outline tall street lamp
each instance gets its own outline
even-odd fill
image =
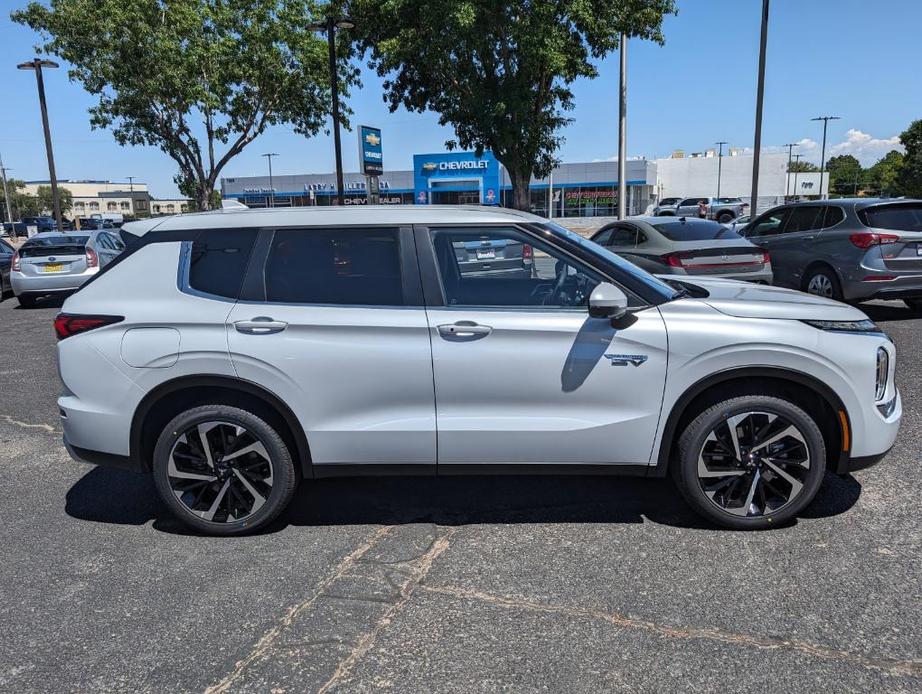
[[[279,156],[277,153],[265,153],[260,156],[266,157],[268,161],[269,181],[269,194],[268,198],[269,202],[269,207],[274,207],[274,189],[272,167],[272,157]]]
[[[331,87],[332,114],[336,167],[337,189],[337,204],[341,206],[345,204],[339,121],[340,121],[338,80],[336,61],[335,36],[335,29],[352,29],[356,26],[353,21],[346,17],[338,17],[330,16],[323,22],[319,22],[309,25],[311,29],[317,31],[325,31],[327,36]]]
[[[718,157],[718,170],[717,187],[717,191],[718,205],[719,203],[721,185],[722,163],[722,149],[724,145],[729,144],[725,141],[719,141],[714,144],[718,144],[719,148]]]
[[[43,68],[59,68],[58,64],[50,60],[36,58],[31,61],[25,62],[16,66],[21,70],[34,70],[36,75],[38,93],[40,104],[51,186],[54,215],[58,231],[63,229],[58,190],[47,110],[42,72]]]
[[[13,227],[12,202],[9,196],[6,173],[9,169],[3,166],[2,157],[0,155],[0,176],[2,176],[2,182],[4,197],[4,202],[6,209],[8,222],[11,224],[10,233],[14,235]]]
[[[786,186],[786,193],[785,198],[789,197],[788,195],[790,188],[790,176],[791,170],[792,152],[793,148],[798,146],[798,143],[789,143],[784,145],[784,147],[787,147],[789,151],[789,158],[787,171]]]
[[[810,119],[813,121],[823,121],[823,134],[821,155],[820,180],[820,191],[821,199],[826,199],[827,195],[823,193],[823,186],[825,163],[825,152],[827,132],[828,121],[841,119],[839,118],[841,117],[825,115]]]
[[[766,53],[769,11],[769,0],[763,0],[757,87],[754,145],[753,169],[751,191],[751,214],[756,215],[758,211],[758,178],[759,174],[763,109],[764,87]]]
[[[794,193],[793,197],[796,202],[797,195],[797,180],[799,169],[799,162],[803,154],[797,154],[792,156],[795,161],[794,184]]]

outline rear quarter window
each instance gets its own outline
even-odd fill
[[[922,202],[916,203],[874,206],[858,211],[859,218],[866,226],[877,229],[900,231],[922,231]]]
[[[188,285],[193,290],[207,294],[237,300],[257,234],[253,229],[204,230],[192,244],[189,252]]]

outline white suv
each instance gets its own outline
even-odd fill
[[[765,528],[790,519],[812,500],[827,470],[843,474],[878,461],[894,443],[901,415],[892,342],[857,308],[800,292],[720,279],[657,279],[589,241],[533,215],[495,208],[393,207],[229,210],[125,224],[128,251],[67,300],[55,323],[64,393],[59,401],[66,447],[76,459],[152,473],[165,503],[183,520],[206,533],[235,534],[263,526],[283,511],[300,479],[340,475],[562,471],[663,476],[670,471],[687,501],[709,520],[734,528]],[[527,271],[498,273],[508,247]]]

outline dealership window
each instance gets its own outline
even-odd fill
[[[99,210],[99,203],[92,200],[89,204],[89,209],[92,210]]]
[[[120,209],[124,211],[126,211],[130,210],[130,203],[126,201],[122,201],[121,203],[120,201]]]

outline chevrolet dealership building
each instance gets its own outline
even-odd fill
[[[379,178],[381,204],[479,204],[512,206],[511,184],[505,170],[491,153],[452,152],[413,155],[413,170],[385,170]],[[558,217],[612,216],[617,214],[618,166],[616,161],[559,164],[547,179],[532,179],[530,186],[532,211],[538,215]],[[627,161],[627,214],[641,214],[659,198],[716,195],[716,158],[703,155],[653,161],[642,159]],[[273,176],[271,190],[269,176],[222,178],[222,197],[236,199],[250,207],[335,205],[336,189],[335,173]],[[760,166],[760,209],[782,201],[786,194],[793,194],[793,179],[786,172],[787,158],[785,154],[763,154]],[[752,156],[723,156],[721,196],[740,196],[747,202],[752,163]],[[346,205],[367,204],[365,177],[358,173],[345,173],[344,177]],[[818,179],[800,194],[819,193]],[[809,182],[810,174],[801,174],[798,188]]]

